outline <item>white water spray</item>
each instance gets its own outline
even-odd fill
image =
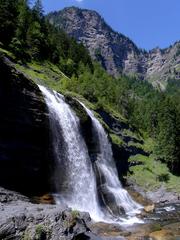
[[[81,134],[79,120],[75,113],[65,101],[64,97],[55,91],[50,91],[46,88],[40,85],[39,87],[43,94],[50,113],[50,122],[52,134],[52,143],[55,160],[55,164],[54,181],[57,193],[57,201],[65,204],[74,209],[89,212],[93,220],[98,221],[102,221],[112,223],[120,223],[131,224],[135,222],[139,222],[139,220],[133,216],[138,213],[141,206],[132,200],[127,191],[123,189],[118,178],[117,170],[113,159],[111,146],[109,142],[106,134],[101,124],[94,116],[92,112],[81,103],[92,120],[93,126],[93,133],[97,139],[100,149],[96,164],[103,174],[106,181],[106,187],[115,200],[115,205],[124,209],[127,215],[132,216],[128,218],[115,217],[107,211],[103,212],[103,208],[100,206],[97,191],[97,183],[94,171],[92,166],[93,164],[90,159],[87,146]]]
[[[96,163],[103,174],[106,180],[106,186],[109,192],[115,197],[116,205],[123,208],[125,211],[127,215],[131,216],[131,217],[138,213],[140,213],[140,209],[142,209],[142,206],[134,201],[125,189],[122,188],[120,181],[118,177],[118,174],[114,160],[111,146],[108,140],[107,134],[106,134],[104,129],[101,124],[94,115],[83,103],[79,102],[84,108],[90,117],[92,121],[95,136],[100,147],[100,153],[96,162]],[[133,219],[139,222],[137,218]],[[132,217],[131,219],[133,221]]]
[[[39,86],[40,89],[45,96],[45,100],[49,109],[50,115],[50,119],[51,129],[53,133],[52,139],[53,141],[53,148],[56,161],[55,180],[56,189],[59,194],[59,199],[70,207],[81,211],[85,211],[90,213],[92,218],[97,221],[102,221],[103,215],[99,208],[98,203],[95,179],[90,160],[88,155],[88,151],[85,143],[80,133],[80,126],[78,118],[65,101],[62,95],[58,94],[56,91],[51,92],[44,87],[43,86]]]

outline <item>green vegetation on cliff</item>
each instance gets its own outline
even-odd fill
[[[91,102],[95,104],[100,108],[106,108],[116,111],[129,120],[129,122],[139,130],[143,137],[148,138],[152,138],[154,142],[154,147],[153,151],[156,159],[166,163],[168,165],[172,172],[179,174],[180,164],[179,160],[180,158],[180,143],[179,139],[180,133],[180,106],[176,102],[176,95],[167,95],[169,94],[159,92],[146,82],[142,82],[137,79],[124,76],[114,79],[105,72],[99,65],[95,64],[94,73],[90,73],[87,69],[81,72],[78,77],[72,77],[71,81],[64,79],[61,81],[62,89],[67,89],[70,91],[77,92],[82,95]]]
[[[169,172],[169,169],[168,169],[166,164],[156,160],[154,156],[150,155],[149,157],[138,154],[139,155],[132,156],[129,158],[129,162],[131,166],[129,170],[131,171],[128,175],[130,181],[131,180],[141,187],[146,191],[158,189],[159,187],[163,186],[169,191],[175,191],[179,193],[180,193],[180,187],[178,183],[179,181],[179,177],[175,176]]]

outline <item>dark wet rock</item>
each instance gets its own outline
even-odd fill
[[[116,217],[123,216],[125,213],[125,209],[124,211],[123,207],[117,205],[117,203],[114,195],[108,190],[107,186],[102,184],[98,186],[98,191],[99,193],[102,206],[111,214],[114,216],[118,216]]]
[[[76,98],[72,98],[71,96],[66,96],[65,98],[67,103],[68,103],[75,112],[76,114],[79,118],[80,122],[81,132],[88,147],[88,149],[90,156],[91,157],[96,148],[96,142],[94,142],[93,137],[92,127],[92,123],[91,119],[87,113],[84,108],[79,102]],[[93,162],[93,157],[92,160]]]
[[[76,114],[79,118],[81,122],[81,124],[85,124],[90,120],[88,115],[83,107],[78,101],[77,99],[73,98],[70,96],[65,96],[65,99],[66,101],[76,113]]]
[[[21,200],[23,201],[27,201],[28,203],[29,199],[28,198],[16,192],[5,189],[0,187],[0,203],[7,203],[13,201]]]
[[[85,240],[125,240],[125,238],[120,236],[98,236],[91,232],[87,232],[87,233],[80,234],[76,236],[73,240],[80,240],[78,239]]]
[[[85,240],[102,240],[102,238],[98,236],[97,236],[94,234],[90,232],[86,232],[88,233],[82,233],[76,236],[73,240],[80,240],[78,239]]]
[[[50,164],[48,164],[49,146],[48,115],[47,108],[40,90],[37,85],[16,69],[12,62],[1,54],[0,59],[0,72],[1,76],[0,87],[1,116],[0,121],[0,185],[3,187],[28,194],[37,194],[49,191],[49,169]]]

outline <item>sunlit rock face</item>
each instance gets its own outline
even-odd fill
[[[77,40],[85,45],[89,51],[93,59],[97,59],[110,75],[117,76],[120,74],[125,74],[138,77],[147,80],[153,84],[154,86],[164,90],[167,84],[168,78],[180,79],[180,42],[178,42],[166,49],[162,49],[156,48],[148,52],[139,48],[127,37],[120,33],[114,31],[111,27],[107,25],[103,18],[95,11],[81,9],[73,7],[70,7],[58,12],[50,13],[47,17],[49,21],[57,27],[62,29]]]
[[[119,73],[128,71],[131,65],[131,70],[137,72],[139,66],[138,60],[140,52],[133,42],[129,39],[123,35],[113,31],[105,22],[99,14],[94,11],[85,10],[81,10],[73,7],[74,8],[67,8],[62,11],[50,14],[48,17],[51,23],[64,29],[68,34],[84,44],[88,49],[90,53],[93,58],[98,60],[107,71],[111,74],[117,76]]]

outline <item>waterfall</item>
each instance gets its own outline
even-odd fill
[[[56,167],[54,175],[54,180],[56,188],[57,193],[59,193],[59,198],[57,200],[68,205],[68,207],[82,211],[90,212],[92,218],[97,221],[102,221],[104,217],[98,205],[97,193],[96,186],[95,178],[91,163],[89,157],[87,148],[82,136],[81,137],[79,119],[64,100],[64,97],[56,92],[55,91],[51,92],[44,87],[39,85],[39,87],[45,97],[46,102],[50,113],[50,121],[52,134],[53,148],[56,163]]]
[[[120,181],[118,177],[118,173],[116,167],[113,157],[112,149],[107,136],[104,129],[101,124],[94,115],[83,103],[79,102],[84,108],[90,117],[92,121],[93,129],[93,133],[94,137],[99,145],[99,152],[97,155],[97,159],[95,162],[96,168],[99,173],[100,177],[100,187],[102,186],[105,190],[111,197],[111,201],[114,200],[114,204],[115,208],[111,209],[111,206],[108,206],[107,200],[103,197],[104,204],[106,205],[108,209],[111,213],[116,215],[119,209],[123,208],[124,209],[126,214],[130,216],[132,216],[141,211],[138,210],[142,209],[142,206],[135,202],[130,196],[126,190],[122,188]],[[111,204],[112,206],[112,201]]]
[[[55,162],[53,181],[55,186],[57,203],[64,204],[73,209],[81,211],[89,212],[93,220],[114,223],[130,223],[139,222],[137,218],[122,218],[122,209],[130,216],[135,215],[141,207],[131,199],[126,190],[123,189],[118,178],[117,170],[113,159],[111,146],[109,142],[106,134],[100,122],[96,119],[91,111],[84,106],[84,104],[80,103],[92,120],[93,130],[93,136],[97,143],[98,147],[98,152],[96,161],[92,161],[87,145],[81,133],[80,121],[76,114],[66,102],[63,96],[55,91],[51,91],[42,86],[38,86],[43,94],[49,110],[50,125],[52,134],[52,143]]]

